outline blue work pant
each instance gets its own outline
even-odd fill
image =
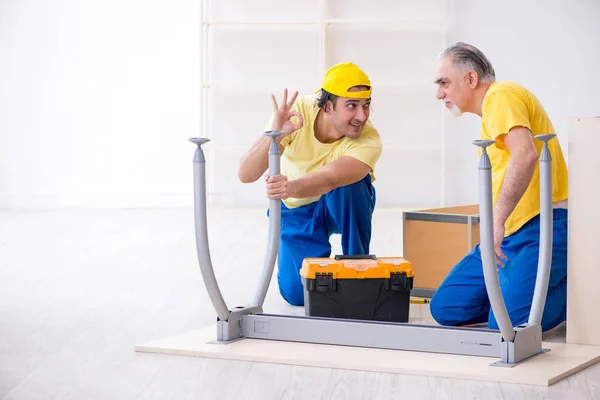
[[[478,244],[451,271],[432,297],[430,307],[433,318],[441,325],[452,326],[475,324],[487,322],[489,329],[499,329],[489,302],[484,279],[480,249]],[[527,323],[531,308],[537,272],[539,252],[540,219],[539,215],[529,221],[515,233],[503,240],[501,247],[503,252],[508,258],[498,272],[500,286],[509,316],[514,326]],[[567,241],[568,213],[566,209],[553,209],[553,243],[551,269],[547,296],[541,322],[543,332],[553,328],[566,320],[567,273]]]
[[[299,273],[303,260],[310,257],[331,257],[330,235],[335,234],[341,234],[341,242],[343,255],[369,254],[372,226],[372,217],[376,200],[375,189],[368,174],[365,178],[353,184],[337,188],[321,196],[319,201],[296,208],[287,208],[282,202],[281,211],[281,229],[278,253],[278,267],[277,278],[280,294],[289,304],[299,306],[304,305],[303,287]]]

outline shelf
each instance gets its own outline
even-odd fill
[[[447,172],[446,114],[442,104],[435,97],[434,73],[437,57],[445,46],[446,14],[446,0],[371,0],[305,0],[299,8],[296,1],[287,0],[203,0],[203,23],[202,129],[212,140],[214,157],[210,167],[232,180],[222,181],[221,175],[211,175],[212,179],[221,180],[211,186],[211,196],[220,196],[237,206],[247,205],[265,191],[262,184],[243,186],[236,184],[234,177],[239,158],[262,132],[272,114],[271,93],[280,101],[285,87],[290,94],[297,90],[301,95],[312,94],[319,86],[327,69],[336,63],[350,61],[358,65],[368,74],[373,86],[373,105],[371,120],[380,133],[383,145],[382,155],[376,169],[378,201],[380,205],[426,204],[432,207],[443,207],[448,190],[446,183]]]
[[[209,84],[202,87],[204,90],[215,93],[220,93],[236,95],[258,95],[260,96],[267,95],[270,102],[270,95],[274,93],[277,99],[282,95],[284,89],[288,88],[288,97],[295,91],[298,91],[300,95],[313,93],[318,87],[320,81],[308,82],[301,83],[298,79],[290,84],[282,86],[277,83],[270,83],[267,85],[247,85],[235,84],[230,86],[226,85],[213,85]]]
[[[262,21],[226,20],[209,20],[202,23],[205,25],[211,26],[214,25],[234,25],[247,26],[245,25],[254,26],[280,26],[299,25],[303,25],[316,26],[321,23],[317,20],[313,21]]]
[[[205,68],[208,75],[203,79],[203,84],[222,85],[231,85],[234,81],[240,90],[247,86],[272,87],[284,87],[295,84],[299,81],[307,81],[320,82],[321,78],[318,71],[319,55],[315,49],[319,46],[319,32],[316,28],[301,32],[297,30],[277,29],[277,35],[262,29],[250,32],[246,32],[242,35],[225,27],[215,27],[208,37],[208,48],[207,53],[210,58]]]
[[[294,91],[298,90],[300,94],[312,94],[319,86],[320,80],[309,82],[302,82],[295,80],[286,86],[280,86],[274,82],[266,86],[262,85],[251,85],[229,84],[223,85],[210,83],[203,85],[202,89],[217,92],[233,93],[246,95],[249,94],[261,94],[268,93],[269,96],[275,90],[274,94],[277,96],[283,93],[283,89],[287,88],[290,94]],[[427,81],[412,83],[399,83],[388,84],[374,83],[373,90],[376,95],[401,95],[419,96],[432,94],[432,98],[435,98],[435,85]]]
[[[374,185],[376,189],[378,206],[408,206],[414,204],[425,204],[429,207],[437,207],[442,201],[442,194],[439,189],[444,179],[444,172],[442,168],[442,161],[439,156],[440,146],[388,146],[384,145],[381,156],[375,167],[375,180]]]
[[[353,25],[353,30],[380,30],[385,29],[409,31],[441,31],[444,27],[444,20],[377,20],[355,19],[326,19],[322,21],[318,20],[312,21],[266,21],[234,20],[212,20],[204,21],[203,24],[207,26],[246,26],[259,27],[266,29],[273,27],[308,26],[319,27],[322,23],[328,26],[337,25]]]
[[[340,62],[350,60],[360,66],[369,76],[375,88],[379,82],[385,82],[390,85],[404,85],[408,76],[412,80],[420,82],[432,82],[434,77],[436,58],[441,51],[440,45],[441,41],[440,33],[432,32],[422,32],[418,36],[396,31],[385,31],[385,41],[393,42],[393,51],[389,48],[384,47],[381,32],[375,31],[360,31],[347,26],[331,26],[327,34],[326,48],[326,65],[333,65]]]
[[[325,19],[324,21],[326,25],[330,26],[337,25],[352,25],[352,29],[355,31],[376,30],[422,31],[442,32],[444,28],[444,21],[435,19],[427,20],[384,20],[352,19]]]
[[[392,89],[384,88],[374,88],[373,95],[372,107],[370,119],[381,135],[383,140],[389,144],[408,145],[418,144],[435,145],[442,142],[443,124],[442,104],[436,99],[433,88],[426,89],[423,85],[407,86]]]
[[[262,21],[268,23],[271,21],[287,22],[302,21],[318,21],[322,12],[322,1],[330,1],[328,0],[303,0],[301,5],[295,0],[202,0],[204,20],[219,21]]]
[[[433,99],[435,99],[436,88],[431,80],[422,79],[417,81],[404,83],[383,84],[380,82],[373,82],[373,93],[379,95],[424,96],[429,96]]]
[[[423,152],[433,152],[440,151],[442,147],[438,144],[422,145],[407,145],[409,144],[403,145],[394,145],[386,144],[384,139],[383,144],[383,151],[390,152],[400,152],[404,153],[406,152],[410,153]]]
[[[377,0],[366,1],[362,0],[324,0],[325,14],[325,19],[356,20],[369,20],[394,19],[410,20],[429,19],[434,18],[441,19],[445,17],[445,4],[446,0]]]
[[[398,146],[416,150],[421,150],[434,146],[438,146],[441,141],[442,125],[442,105],[432,93],[422,90],[423,85],[392,86],[375,90],[373,98],[373,105],[370,119],[378,130],[386,146]],[[259,132],[264,128],[272,112],[271,93],[280,101],[283,88],[270,85],[265,87],[215,87],[205,88],[208,101],[207,113],[210,117],[209,135],[223,133],[222,143],[230,144],[246,137],[248,131]],[[298,89],[300,94],[309,94],[314,91],[312,85],[308,84],[305,89],[288,87],[289,94]],[[235,110],[232,117],[228,110]]]

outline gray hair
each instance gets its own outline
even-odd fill
[[[495,81],[495,72],[491,63],[485,55],[480,50],[473,46],[462,42],[458,42],[450,46],[443,51],[440,58],[450,57],[454,65],[464,70],[473,70],[477,72],[479,81],[483,83],[491,83]]]

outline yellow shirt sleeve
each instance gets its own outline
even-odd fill
[[[519,126],[529,129],[532,136],[555,132],[549,117],[537,98],[529,90],[514,82],[499,82],[491,85],[482,105],[482,130],[481,139],[496,139],[496,145],[488,147],[488,152],[492,168],[492,189],[493,203],[496,204],[501,192],[506,172],[510,161],[511,155],[504,141],[504,136],[513,128]],[[526,190],[505,223],[505,236],[509,236],[516,232],[528,221],[540,213],[540,175],[540,169],[536,168]],[[552,159],[552,177],[553,201],[560,201],[568,198],[568,175],[566,165],[559,142],[555,139],[548,143]],[[541,142],[534,141],[537,151],[541,150],[542,146]],[[481,155],[481,148],[477,151]]]
[[[366,126],[361,134],[360,139],[351,142],[348,148],[343,151],[343,155],[352,157],[370,166],[372,171],[375,169],[375,166],[380,157],[382,150],[382,146],[380,138],[375,128]]]
[[[532,129],[528,107],[525,99],[510,90],[498,90],[486,97],[485,101],[482,107],[482,124],[486,132],[491,139],[496,139],[496,147],[505,147],[504,140],[504,135],[508,134],[511,129],[518,126],[526,127],[531,131]]]

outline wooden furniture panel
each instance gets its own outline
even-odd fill
[[[403,218],[404,257],[411,262],[415,273],[414,288],[431,290],[436,290],[450,271],[473,247],[479,243],[479,209],[477,205],[464,206],[421,210],[404,213]]]
[[[597,202],[600,197],[597,175],[600,170],[600,159],[598,155],[598,141],[600,137],[600,117],[593,118],[572,118],[570,122],[568,145],[569,181],[568,256],[567,305],[567,343],[596,345],[600,345],[600,318],[598,318],[598,308],[600,304],[600,292],[597,287],[600,280],[600,246],[598,246],[598,233],[600,226],[600,209]]]

